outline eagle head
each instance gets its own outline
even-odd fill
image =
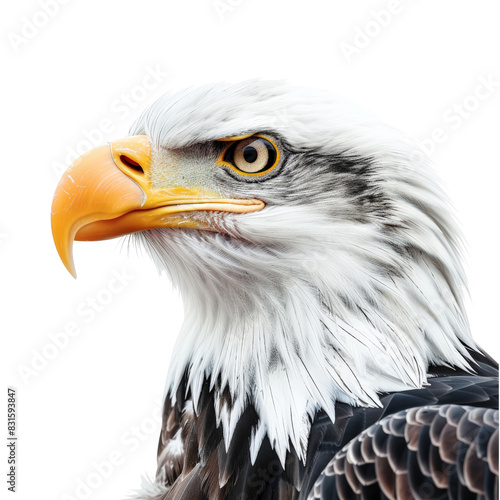
[[[185,320],[170,364],[166,396],[175,402],[181,384],[190,395],[193,412],[199,410],[201,389],[207,384],[214,393],[217,418],[228,444],[242,412],[251,403],[259,416],[252,434],[252,458],[266,435],[282,460],[291,445],[303,459],[311,420],[319,408],[335,419],[335,400],[364,406],[379,405],[378,393],[423,386],[431,365],[447,365],[469,369],[468,348],[474,348],[461,299],[465,285],[460,260],[460,239],[445,196],[427,162],[413,141],[364,112],[325,91],[296,88],[277,82],[250,81],[239,84],[208,85],[162,97],[141,115],[126,138],[85,153],[64,173],[53,201],[52,222],[56,246],[64,263],[73,274],[72,240],[97,240],[130,234],[145,247],[158,266],[180,290],[185,306]]]

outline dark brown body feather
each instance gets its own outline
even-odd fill
[[[157,482],[166,486],[165,492],[158,495],[156,500],[213,500],[252,499],[279,500],[315,498],[320,499],[384,499],[441,498],[445,499],[494,498],[498,487],[498,461],[494,451],[498,449],[498,404],[498,368],[491,359],[478,355],[477,376],[444,368],[437,369],[425,388],[381,396],[383,408],[357,408],[341,403],[336,404],[336,420],[333,424],[324,412],[319,412],[312,423],[305,465],[301,463],[293,449],[287,454],[284,469],[266,437],[254,464],[250,462],[249,443],[252,430],[258,421],[258,415],[250,403],[242,414],[227,452],[221,430],[217,427],[213,392],[206,382],[196,412],[192,408],[191,396],[183,383],[179,388],[174,406],[168,399],[164,408],[162,432],[159,440]],[[230,396],[226,395],[226,403],[231,405]]]
[[[495,500],[498,496],[498,410],[455,405],[436,405],[409,409],[390,416],[373,425],[336,454],[318,479],[309,498],[316,500],[325,498],[343,500],[360,498],[379,499],[415,499],[480,498]]]

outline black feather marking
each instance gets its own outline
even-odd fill
[[[494,429],[488,425],[482,425],[477,434],[475,440],[476,449],[477,455],[479,459],[487,460],[488,448],[489,442],[493,433],[495,429]]]
[[[361,485],[365,486],[369,486],[377,481],[375,466],[374,462],[369,462],[367,463],[360,464],[354,467],[355,472],[358,480]]]
[[[352,459],[352,463],[356,465],[356,464],[360,464],[364,462],[364,459],[361,450],[361,441],[357,439],[356,439],[352,441],[350,448],[350,452]]]
[[[424,474],[420,468],[415,452],[409,452],[407,468],[408,472],[408,483],[415,498],[430,499],[437,499],[442,497],[446,492],[446,490],[438,488],[432,479],[432,478]]]
[[[407,471],[408,449],[407,444],[404,438],[393,435],[389,435],[388,439],[387,450],[387,457],[392,468],[397,474]]]
[[[458,499],[460,496],[459,491],[463,489],[463,487],[459,481],[456,466],[449,467],[448,465],[448,469],[442,472],[447,474],[447,482],[443,485],[448,487],[448,494],[451,499]],[[434,473],[433,476],[434,479]]]
[[[305,500],[322,471],[321,480],[315,489],[321,499],[344,498],[395,498],[396,486],[403,498],[410,498],[412,484],[415,489],[416,475],[409,483],[404,473],[396,474],[391,465],[404,471],[413,463],[418,471],[410,473],[427,478],[425,484],[432,482],[438,490],[448,488],[449,495],[454,491],[458,494],[449,498],[469,498],[469,492],[464,484],[465,457],[470,445],[466,441],[458,443],[456,463],[445,464],[439,450],[455,431],[455,440],[460,431],[470,440],[476,439],[476,460],[467,462],[469,468],[484,465],[481,489],[488,487],[486,498],[498,485],[498,411],[480,410],[473,414],[473,422],[466,417],[469,412],[460,405],[494,408],[498,405],[498,378],[458,373],[442,367],[443,377],[429,378],[429,386],[405,392],[381,395],[382,408],[356,408],[343,403],[336,403],[336,419],[333,424],[324,411],[318,411],[311,425],[305,464],[301,464],[293,447],[287,455],[284,470],[267,437],[263,442],[255,463],[250,463],[248,443],[258,417],[250,402],[239,423],[229,450],[225,454],[222,432],[216,423],[214,395],[220,381],[211,387],[207,382],[203,387],[196,413],[182,414],[190,399],[185,380],[180,385],[174,406],[166,400],[162,433],[159,444],[159,459],[175,432],[182,428],[184,455],[178,469],[172,469],[170,476],[165,473],[167,464],[159,462],[158,478],[169,478],[174,484],[161,500],[177,500],[190,492],[193,499],[229,500],[238,498],[280,500]],[[478,373],[494,372],[494,368],[483,360],[478,361]],[[354,439],[356,443],[350,454],[338,452]],[[223,394],[224,401],[230,408],[232,403],[229,394]],[[436,447],[430,443],[432,425],[435,433]],[[479,421],[487,422],[488,432],[480,430]],[[452,402],[456,406],[440,407],[445,401]],[[411,408],[404,417],[396,413]],[[194,495],[195,484],[201,490]],[[225,486],[219,488],[219,478]]]
[[[377,456],[375,462],[375,466],[376,474],[378,479],[379,485],[383,493],[391,500],[395,500],[396,490],[396,476],[388,461],[386,457]]]
[[[448,500],[466,498],[485,498],[498,490],[498,477],[490,478],[491,468],[487,462],[489,443],[495,430],[483,422],[488,409],[463,406],[458,409],[448,405],[433,405],[420,410],[412,409],[386,417],[366,430],[335,455],[328,467],[329,475],[321,474],[319,481],[325,483],[339,480],[344,470],[347,482],[356,498],[437,499]],[[472,444],[457,440],[458,426],[464,418],[478,429]],[[360,461],[360,451],[364,449],[366,440],[372,441],[375,459]],[[413,451],[409,447],[409,438],[411,433],[413,442],[419,442]],[[488,415],[489,421],[495,421],[495,417]],[[419,421],[419,413],[425,422]],[[323,489],[317,484],[316,491]],[[413,427],[410,434],[407,427]],[[478,445],[481,440],[481,451]]]
[[[361,490],[361,485],[357,478],[355,473],[353,464],[345,457],[344,459],[345,463],[344,468],[345,466],[345,475],[348,482],[354,493],[359,494]]]
[[[420,408],[417,410],[416,419],[418,423],[425,424],[432,424],[433,421],[435,416],[435,410],[434,412],[431,408],[425,407],[424,408]]]
[[[373,437],[373,446],[375,451],[377,455],[386,457],[388,453],[387,448],[388,441],[387,440],[387,435],[383,429],[382,425],[376,425],[375,430]]]
[[[390,433],[394,436],[403,438],[405,433],[406,421],[406,414],[398,414],[393,418],[389,420],[389,424]]]
[[[465,484],[469,489],[475,493],[482,494],[483,492],[485,462],[478,458],[476,451],[476,441],[474,441],[468,449],[464,461],[464,471]]]
[[[483,424],[483,417],[487,410],[486,408],[475,408],[475,409],[471,411],[468,418],[478,426],[484,425]]]
[[[483,488],[485,495],[486,500],[498,500],[498,475],[493,473],[490,468],[486,468],[485,471],[484,481]]]
[[[498,476],[499,472],[499,436],[498,423],[497,428],[491,437],[488,444],[487,455],[487,461],[492,472]]]
[[[317,490],[319,494],[318,498],[332,499],[338,499],[339,497],[337,493],[338,489],[337,486],[341,480],[340,478],[336,481],[323,481],[321,484],[321,488]],[[352,491],[350,489],[347,484],[348,491]]]
[[[408,481],[408,478],[406,474],[400,474],[396,476],[396,496],[398,500],[416,500],[412,493],[411,487]]]
[[[440,437],[441,433],[447,422],[445,418],[440,415],[436,415],[430,426],[430,436],[432,444],[439,447],[440,443]]]
[[[433,481],[437,486],[441,488],[445,488],[449,483],[449,476],[451,468],[448,464],[443,464],[440,457],[439,448],[432,445],[430,445],[429,452],[429,468],[431,477]],[[453,470],[455,467],[453,465]]]
[[[379,485],[374,482],[373,482],[364,487],[363,489],[360,496],[361,500],[373,500],[378,498],[381,500],[385,500],[386,496],[381,493]]]
[[[363,460],[363,461],[368,462],[374,462],[376,455],[376,454],[373,447],[373,440],[371,439],[366,439],[362,441],[361,446],[361,452]],[[374,435],[370,435],[371,438]]]
[[[441,433],[440,438],[440,447],[439,445],[441,459],[446,463],[453,463],[456,461],[457,449],[457,428],[452,425],[447,423],[444,427]]]
[[[243,466],[244,457],[241,453],[241,450],[249,447],[250,437],[249,429],[252,429],[258,422],[258,416],[255,410],[252,406],[248,406],[241,416],[235,428],[234,435],[229,448],[227,454],[219,453],[219,478],[221,485],[225,485],[231,476],[237,477],[238,469]]]
[[[332,482],[336,490],[335,493],[338,497],[334,496],[333,498],[338,498],[341,500],[357,500],[357,495],[353,490],[350,484],[349,484],[345,475],[341,475],[337,477],[336,476],[336,480]],[[321,499],[329,497],[322,497],[321,495]]]
[[[459,440],[464,443],[471,444],[475,437],[479,429],[476,423],[470,420],[469,414],[465,414],[461,419],[458,426],[457,431],[457,435]]]
[[[462,416],[465,412],[466,411],[463,407],[456,405],[450,405],[447,410],[446,414],[446,418],[448,422],[456,427],[458,424]]]
[[[419,467],[426,476],[431,476],[430,459],[431,447],[432,445],[430,439],[430,425],[425,425],[420,428],[420,431],[418,441],[418,445],[415,450],[418,463]]]
[[[498,412],[493,411],[495,410],[488,409],[486,413],[484,415],[484,424],[485,424],[493,428],[494,428],[498,427],[499,423]]]

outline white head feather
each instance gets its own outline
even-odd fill
[[[227,195],[262,199],[268,204],[262,211],[248,214],[190,214],[209,220],[217,232],[174,229],[153,230],[137,234],[161,269],[165,269],[181,292],[187,314],[171,361],[166,396],[173,399],[186,372],[195,410],[204,381],[208,378],[216,394],[229,390],[233,406],[215,408],[228,446],[237,421],[247,404],[253,404],[260,418],[252,436],[251,451],[253,461],[266,434],[283,462],[290,445],[304,459],[311,420],[318,409],[324,409],[334,421],[336,400],[355,405],[379,405],[378,393],[420,387],[426,380],[429,365],[450,365],[469,369],[467,347],[474,348],[461,298],[465,287],[459,252],[459,237],[446,199],[425,158],[411,140],[349,104],[322,91],[293,88],[274,82],[250,81],[238,85],[222,84],[206,86],[161,98],[144,113],[131,130],[132,134],[147,134],[154,146],[153,182],[170,183],[175,177],[168,173],[169,158],[185,159],[185,179],[206,182],[206,187]],[[262,183],[241,182],[214,174],[205,157],[197,159],[198,146],[229,136],[263,131],[277,138],[288,153],[278,174]]]

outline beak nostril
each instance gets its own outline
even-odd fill
[[[143,174],[145,172],[144,171],[140,164],[135,161],[127,156],[125,155],[120,155],[120,159],[123,164],[139,173]]]

